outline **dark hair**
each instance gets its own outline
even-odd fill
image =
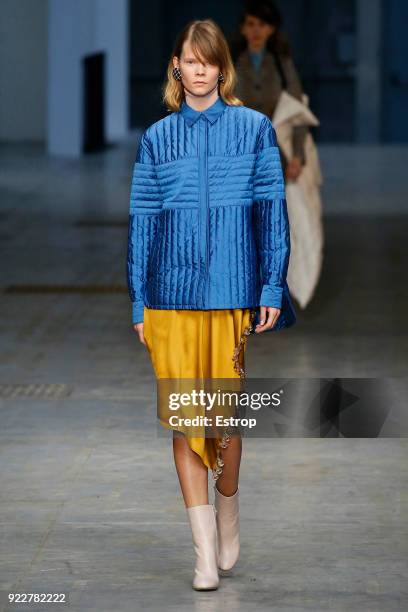
[[[248,15],[254,16],[276,28],[274,32],[267,40],[266,47],[269,51],[275,55],[291,55],[291,50],[288,39],[280,30],[283,22],[282,15],[272,0],[247,0],[240,18],[236,34],[230,40],[231,55],[235,63],[238,57],[247,47],[247,41],[240,31],[240,27],[244,22]]]

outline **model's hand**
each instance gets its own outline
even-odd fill
[[[281,311],[279,308],[272,307],[260,306],[260,322],[255,328],[255,333],[263,332],[274,327],[279,316]]]
[[[302,169],[302,164],[301,159],[297,157],[293,157],[289,162],[286,168],[285,175],[286,179],[289,180],[296,180],[298,177]]]
[[[142,322],[138,323],[133,325],[133,329],[138,333],[140,342],[147,346],[144,336],[144,323]]]

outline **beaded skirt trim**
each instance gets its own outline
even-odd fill
[[[233,351],[232,358],[234,370],[237,372],[242,380],[246,377],[245,369],[241,366],[239,358],[242,351],[253,328],[254,318],[255,320],[256,310],[251,309],[250,316],[250,322],[244,329],[237,345]],[[212,471],[214,482],[218,479],[222,473],[225,464],[220,450],[227,448],[233,432],[233,427],[228,426],[223,429],[223,434],[217,441],[217,451],[216,464]]]

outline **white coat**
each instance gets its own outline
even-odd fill
[[[312,135],[308,132],[305,142],[305,163],[299,176],[296,181],[286,181],[286,195],[290,227],[291,253],[288,270],[287,280],[291,294],[297,301],[301,308],[305,308],[311,299],[317,286],[321,271],[323,256],[324,236],[322,218],[322,207],[320,193],[320,187],[322,183],[322,175],[317,150]],[[308,107],[308,98],[304,95],[304,103],[290,95],[287,91],[283,91],[276,107],[272,120],[276,132],[278,143],[283,152],[289,160],[293,157],[292,144],[292,130],[295,125],[305,125],[314,126],[319,125],[319,121]]]

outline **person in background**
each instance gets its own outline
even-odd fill
[[[251,0],[246,2],[244,11],[239,22],[239,32],[230,43],[231,54],[235,65],[238,81],[236,89],[237,95],[243,102],[247,106],[263,113],[272,119],[274,112],[282,91],[285,89],[297,99],[302,100],[303,90],[301,82],[293,61],[288,41],[280,30],[282,19],[280,12],[272,2]],[[293,156],[289,161],[281,150],[282,164],[286,180],[296,180],[300,173],[305,162],[304,144],[308,127],[300,125],[293,130]]]

